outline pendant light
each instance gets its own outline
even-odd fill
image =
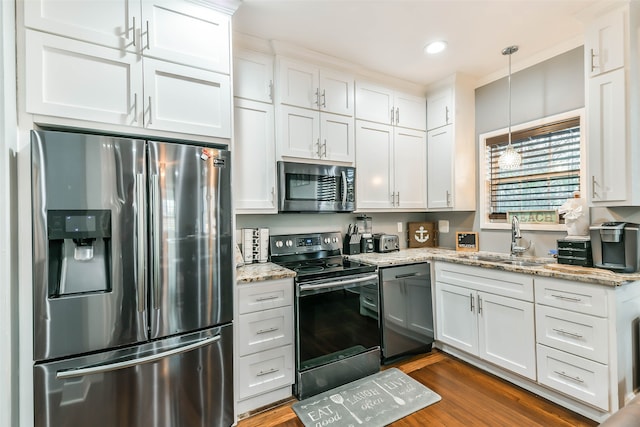
[[[511,120],[511,55],[518,51],[518,46],[515,45],[504,48],[501,54],[509,56],[508,92],[509,93],[508,102],[508,144],[505,150],[498,159],[500,169],[515,169],[521,166],[522,159],[521,155],[513,148],[512,143]]]

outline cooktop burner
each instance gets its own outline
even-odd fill
[[[342,239],[341,233],[337,232],[330,233],[320,233],[274,236],[270,238],[271,261],[281,266],[297,272],[295,282],[329,279],[344,276],[374,272],[377,270],[375,266],[347,259],[341,255]]]

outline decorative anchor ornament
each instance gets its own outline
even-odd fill
[[[429,232],[429,231],[424,229],[424,226],[420,226],[416,231],[414,235],[415,240],[420,243],[424,243],[428,241],[430,239]]]

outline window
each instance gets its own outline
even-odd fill
[[[522,155],[522,166],[513,170],[500,170],[497,160],[508,144],[508,132],[503,130],[480,136],[482,168],[484,185],[481,189],[481,208],[484,213],[482,227],[487,228],[503,228],[499,226],[491,227],[492,224],[503,224],[507,222],[507,213],[517,211],[544,211],[555,210],[581,189],[583,163],[581,129],[582,115],[580,111],[548,118],[532,123],[521,125],[512,129],[512,144],[515,150]],[[558,225],[547,225],[528,228],[556,229]]]

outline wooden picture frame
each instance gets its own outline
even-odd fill
[[[456,232],[456,251],[475,252],[479,251],[479,247],[478,232]]]

